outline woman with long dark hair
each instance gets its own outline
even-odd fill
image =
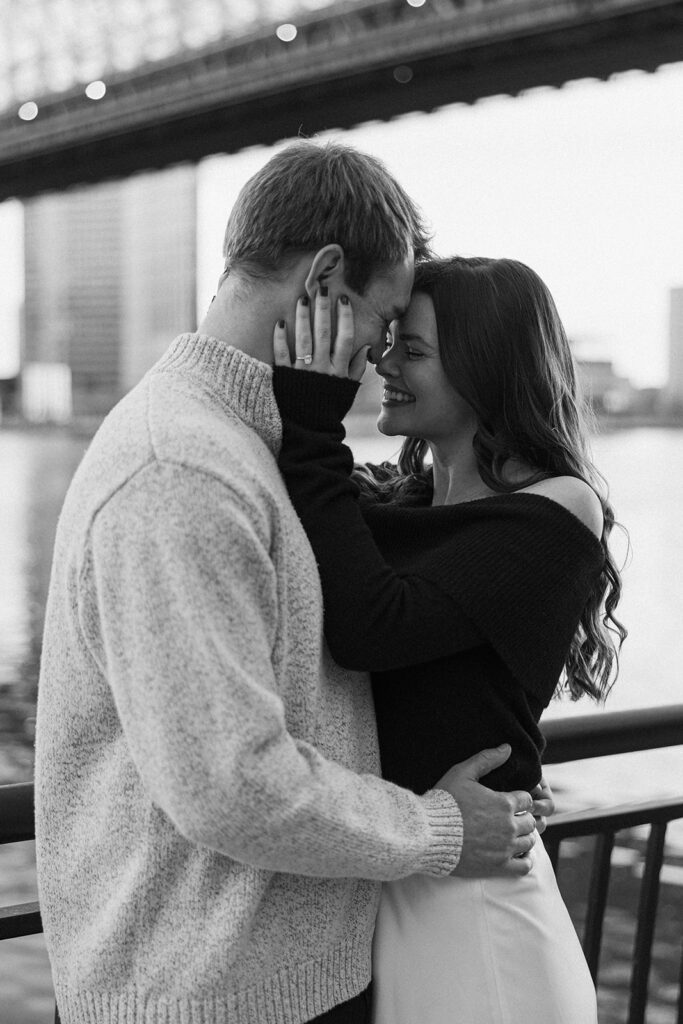
[[[603,481],[590,459],[585,418],[567,338],[548,288],[530,268],[513,260],[451,258],[418,264],[410,308],[391,328],[377,371],[385,381],[378,427],[385,434],[406,437],[397,465],[354,467],[341,422],[353,401],[366,353],[353,354],[353,312],[345,295],[338,296],[335,347],[330,353],[329,300],[317,304],[313,339],[305,301],[298,310],[293,368],[282,322],[275,328],[275,392],[283,418],[282,472],[319,564],[324,601],[326,638],[332,654],[343,666],[371,671],[384,777],[421,793],[435,785],[450,765],[487,746],[510,742],[510,760],[482,781],[497,790],[533,789],[540,781],[543,741],[537,722],[555,693],[604,699],[612,681],[625,631],[614,615],[622,586],[607,543],[615,519]],[[540,839],[532,849],[533,868],[524,878],[410,878],[384,885],[374,945],[374,1021],[384,1024],[596,1024],[593,983]]]

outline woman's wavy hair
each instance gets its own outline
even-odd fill
[[[506,259],[452,257],[447,259],[429,259],[417,265],[413,291],[428,295],[434,304],[441,360],[451,385],[476,413],[477,427],[473,443],[481,480],[495,492],[508,493],[550,477],[566,475],[582,479],[598,494],[605,518],[601,542],[605,558],[603,569],[595,582],[569,650],[558,692],[568,691],[574,701],[586,693],[601,702],[605,698],[618,671],[618,653],[628,632],[614,615],[622,590],[620,573],[609,550],[608,539],[615,522],[605,481],[593,464],[587,441],[592,415],[580,395],[575,364],[561,320],[549,290],[537,274],[521,262]],[[357,467],[354,477],[363,495],[375,501],[415,504],[429,503],[432,493],[432,469],[425,461],[429,444],[423,439],[409,436],[404,442],[396,465]],[[527,480],[509,483],[503,469],[510,458],[534,468]]]

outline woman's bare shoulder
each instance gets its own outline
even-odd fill
[[[523,489],[518,493],[533,493],[540,494],[560,504],[580,520],[599,539],[602,535],[604,521],[602,505],[599,498],[593,489],[583,480],[569,476],[561,476],[540,481]]]

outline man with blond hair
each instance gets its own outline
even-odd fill
[[[37,846],[42,913],[62,1024],[287,1024],[368,1021],[371,946],[380,882],[414,874],[525,874],[534,837],[529,793],[495,794],[475,781],[505,760],[510,750],[486,751],[450,772],[421,797],[382,780],[368,677],[336,666],[324,645],[322,601],[315,560],[276,467],[282,429],[271,385],[272,324],[304,294],[347,292],[353,302],[358,346],[383,346],[386,326],[407,307],[416,259],[427,251],[427,236],[413,203],[380,163],[345,146],[300,142],[279,152],[244,187],[227,224],[224,270],[216,296],[197,333],[179,335],[159,362],[104,421],[75,476],[60,519],[46,620],[37,727]]]

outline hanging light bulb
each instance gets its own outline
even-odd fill
[[[25,121],[30,121],[36,118],[38,114],[38,107],[36,103],[32,101],[28,101],[21,105],[18,111],[19,118]]]
[[[104,82],[99,80],[88,83],[85,89],[85,93],[88,98],[92,100],[99,100],[103,98],[106,93],[106,86]]]
[[[284,23],[276,28],[276,34],[277,38],[284,42],[291,42],[297,37],[297,30],[296,26],[290,23]]]

